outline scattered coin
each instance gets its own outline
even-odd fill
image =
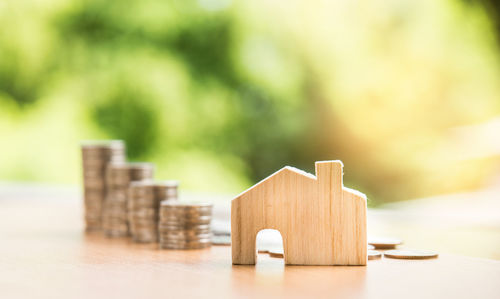
[[[368,244],[374,246],[376,250],[377,249],[393,249],[397,247],[395,246],[402,244],[402,241],[398,239],[388,238],[369,238],[368,243]]]
[[[230,236],[214,235],[212,237],[212,245],[229,246],[231,245],[231,238]]]
[[[380,252],[373,250],[368,250],[368,260],[371,260],[380,259],[382,255]]]
[[[405,249],[401,249],[399,250],[389,250],[385,252],[384,253],[384,257],[392,258],[397,259],[429,259],[436,258],[438,257],[438,253],[433,251],[427,250],[419,250]]]
[[[283,249],[269,249],[268,252],[269,256],[275,258],[284,258],[284,253]]]

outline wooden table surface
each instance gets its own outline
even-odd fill
[[[0,194],[0,298],[210,298],[337,298],[500,298],[500,261],[443,254],[438,259],[419,261],[385,259],[369,261],[367,267],[340,267],[284,266],[282,259],[274,259],[259,254],[257,266],[232,266],[231,261],[230,247],[214,247],[203,250],[177,251],[158,250],[155,245],[138,245],[127,239],[106,239],[100,233],[88,234],[83,232],[80,201],[74,194],[56,191],[57,197],[46,194],[6,192]]]

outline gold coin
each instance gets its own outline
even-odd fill
[[[230,246],[231,244],[231,237],[225,236],[212,236],[212,244],[215,245],[226,246]]]
[[[196,225],[192,225],[188,226],[184,225],[168,225],[161,222],[160,221],[159,226],[158,225],[160,231],[205,231],[210,230],[210,225],[206,224]]]
[[[193,209],[208,208],[212,208],[213,205],[211,203],[195,202],[162,202],[162,208],[170,209],[168,208],[177,209]]]
[[[158,236],[156,231],[154,230],[136,230],[138,231],[134,231],[133,236],[136,237],[142,237],[140,238],[149,237],[154,237],[156,238]]]
[[[160,243],[160,249],[170,249],[177,250],[194,249],[198,249],[207,248],[211,246],[211,243],[202,243],[190,245],[186,245],[168,244]]]
[[[438,257],[438,253],[433,251],[427,250],[419,250],[405,249],[401,249],[399,250],[389,250],[385,252],[384,253],[384,257],[392,258],[397,259],[429,259],[436,258]]]
[[[284,253],[283,249],[270,249],[269,251],[268,249],[269,256],[275,258],[284,258]]]
[[[157,241],[157,237],[152,235],[153,236],[133,236],[132,239],[134,242],[139,243],[155,243]]]
[[[382,255],[380,252],[373,250],[368,250],[367,256],[368,254],[368,260],[371,260],[380,259]]]
[[[128,231],[122,230],[106,230],[105,232],[105,236],[109,238],[113,238],[124,237],[128,236]]]
[[[191,245],[204,244],[206,243],[211,244],[211,239],[207,239],[191,240],[170,240],[165,239],[160,236],[160,242],[164,244],[168,244],[177,245],[179,246],[184,245],[188,246]]]
[[[183,210],[175,211],[171,210],[167,211],[163,209],[164,210],[160,210],[160,214],[164,217],[166,218],[170,217],[181,218],[197,218],[202,216],[209,217],[212,215],[211,211],[189,211]]]
[[[166,217],[160,214],[160,220],[162,223],[175,225],[176,224],[182,225],[183,224],[209,224],[211,221],[212,217],[210,216],[204,216],[188,218],[187,217],[177,216],[176,217],[172,216]]]
[[[153,208],[142,208],[144,209],[140,209],[129,211],[129,215],[133,217],[142,218],[153,218],[157,216],[157,211]]]
[[[209,239],[212,237],[211,233],[206,234],[192,235],[172,234],[167,234],[161,233],[160,236],[166,240],[177,241],[193,241],[203,239]]]
[[[136,230],[151,230],[158,231],[156,225],[152,224],[150,225],[144,224],[140,224],[130,223],[129,225],[130,229]]]
[[[173,221],[165,222],[160,220],[159,225],[160,223],[160,226],[175,228],[176,227],[184,229],[188,229],[206,226],[210,226],[210,222],[209,221],[203,222],[197,222],[199,223],[193,222],[171,222]]]
[[[402,244],[402,241],[398,239],[390,238],[369,238],[368,243],[369,245],[373,245],[376,249],[393,249],[397,247],[395,246]]]

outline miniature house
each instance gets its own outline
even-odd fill
[[[232,200],[231,213],[232,256],[233,264],[256,264],[256,236],[259,231],[265,229],[276,229],[282,234],[285,264],[290,265],[367,265],[366,208],[366,195],[343,186],[343,165],[341,161],[316,161],[316,176],[291,167],[285,167],[245,191]]]

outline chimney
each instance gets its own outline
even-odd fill
[[[330,161],[319,161],[315,163],[316,175],[319,184],[321,189],[327,190],[331,190],[337,188],[340,192],[343,185],[343,163],[339,160],[332,160]]]

